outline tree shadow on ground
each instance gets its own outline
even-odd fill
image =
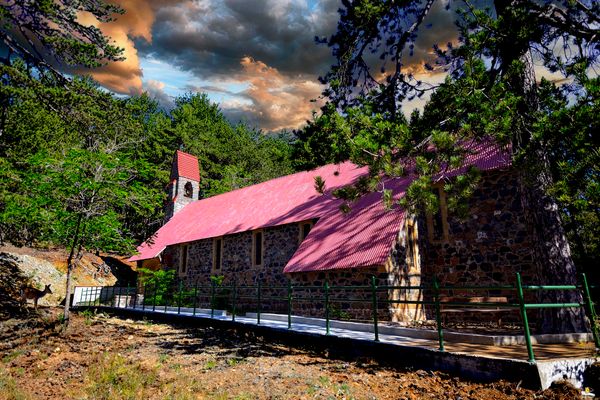
[[[18,266],[18,259],[14,256],[4,252],[0,252],[0,320],[5,320],[16,317],[22,316],[28,312],[20,306],[20,288],[28,283],[28,279],[20,270]]]
[[[279,343],[267,343],[260,338],[252,335],[238,333],[234,331],[224,331],[219,329],[208,327],[191,328],[187,327],[174,325],[175,328],[182,329],[176,333],[160,334],[161,338],[160,347],[168,351],[174,351],[186,354],[195,354],[204,352],[208,352],[223,357],[232,357],[241,358],[266,356],[279,357],[300,352],[285,346]]]
[[[326,369],[333,371],[345,370],[346,368],[357,367],[367,369],[370,374],[385,369],[392,369],[399,372],[411,370],[410,368],[402,367],[389,362],[374,359],[370,357],[361,356],[357,357],[350,352],[340,348],[305,346],[299,343],[289,344],[284,339],[280,341],[266,338],[246,331],[226,330],[210,327],[191,327],[179,324],[169,324],[180,331],[159,334],[161,341],[159,345],[167,353],[174,352],[188,354],[209,353],[217,357],[226,358],[244,359],[250,357],[273,357],[277,358],[286,356],[303,355],[307,356],[306,360],[294,361],[304,365],[319,365]],[[156,337],[156,332],[150,334]]]

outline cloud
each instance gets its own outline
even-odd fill
[[[316,45],[314,36],[327,36],[335,31],[338,15],[339,0],[324,0],[313,5],[301,0],[238,1],[234,0],[200,0],[195,2],[183,1],[164,5],[156,9],[151,42],[141,39],[134,40],[136,47],[142,57],[168,61],[172,68],[189,73],[202,84],[187,83],[180,91],[203,91],[220,98],[222,109],[229,118],[236,121],[243,121],[266,130],[275,130],[300,127],[318,106],[309,100],[318,97],[322,89],[317,80],[318,75],[325,73],[333,61],[328,47]],[[238,90],[231,90],[231,86],[237,86]]]
[[[113,63],[93,71],[92,75],[100,84],[118,93],[137,94],[146,91],[166,108],[172,107],[174,95],[188,91],[204,91],[218,99],[225,114],[232,120],[243,121],[266,130],[299,128],[320,104],[309,101],[318,97],[323,88],[316,78],[325,73],[334,61],[329,48],[315,43],[313,38],[332,35],[337,28],[339,0],[269,0],[259,1],[223,0],[113,0],[127,11],[115,21],[103,24],[91,21],[125,50],[126,61]],[[404,58],[405,70],[426,78],[430,72],[424,70],[423,63],[432,61],[432,44],[456,40],[455,13],[445,10],[442,2],[436,2],[419,33],[413,55]],[[164,70],[149,67],[150,59],[165,65]],[[148,68],[146,78],[140,65],[142,59]]]
[[[321,101],[311,102],[310,99],[317,99],[323,88],[316,80],[299,77],[295,78],[290,78],[282,74],[275,68],[269,66],[263,62],[255,60],[250,57],[243,57],[240,63],[242,70],[238,77],[248,83],[248,88],[235,94],[237,98],[225,102],[221,104],[224,114],[230,119],[236,121],[242,121],[269,131],[278,131],[284,129],[294,129],[304,124],[311,116],[312,112],[318,110]]]
[[[455,23],[457,16],[455,8],[446,9],[446,2],[438,1],[433,4],[431,9],[416,32],[416,39],[411,48],[410,44],[403,49],[401,61],[402,70],[403,74],[411,74],[420,79],[427,79],[433,76],[435,81],[440,80],[435,75],[447,75],[443,65],[436,65],[437,56],[434,51],[434,45],[442,49],[447,49],[449,44],[456,46],[459,42],[459,33]],[[373,76],[382,83],[395,69],[395,62],[391,62],[389,55],[383,63],[379,57],[384,49],[383,45],[376,54],[364,54]],[[414,18],[407,18],[402,29],[406,29],[414,22]],[[425,64],[429,65],[432,69],[426,69]],[[381,72],[382,65],[386,71]]]
[[[114,62],[87,72],[99,83],[110,90],[123,94],[140,94],[143,89],[142,78],[143,74],[140,65],[138,53],[134,39],[142,40],[149,44],[152,42],[152,27],[154,23],[156,9],[174,2],[165,0],[116,0],[115,3],[122,7],[126,12],[122,15],[118,15],[114,21],[100,24],[90,13],[81,13],[78,17],[79,21],[84,24],[96,26],[118,46],[124,49],[124,61]]]
[[[422,23],[417,35],[412,55],[405,56],[404,60],[408,71],[414,74],[430,75],[442,72],[437,68],[433,72],[425,69],[424,64],[429,63],[435,68],[434,62],[436,58],[433,48],[436,45],[443,49],[447,49],[447,44],[457,45],[459,33],[455,22],[457,18],[456,8],[446,9],[446,2],[442,1],[434,3],[429,13]]]
[[[175,104],[174,99],[165,92],[164,89],[166,85],[162,82],[154,80],[149,80],[144,82],[143,89],[150,97],[156,100],[163,109],[168,110],[174,108]]]
[[[317,107],[310,99],[318,97],[322,89],[317,81],[317,76],[326,72],[332,61],[329,48],[315,45],[314,36],[327,36],[335,31],[338,15],[339,0],[323,0],[316,3],[303,0],[271,0],[259,1],[217,0],[112,0],[125,10],[125,14],[108,23],[100,23],[88,14],[82,13],[80,21],[97,26],[119,46],[124,48],[125,61],[111,63],[88,73],[103,86],[117,93],[134,95],[146,91],[165,108],[172,108],[173,98],[165,92],[165,82],[169,83],[169,93],[173,95],[172,80],[169,76],[159,76],[154,70],[145,80],[140,59],[166,61],[165,72],[177,70],[190,74],[201,85],[185,84],[177,90],[181,92],[195,90],[218,94],[222,100],[221,106],[230,119],[246,122],[267,130],[300,127]]]
[[[226,78],[240,71],[239,60],[248,55],[277,69],[284,74],[309,74],[314,77],[325,72],[331,63],[330,52],[325,46],[317,46],[314,42],[314,35],[327,35],[335,31],[339,0],[323,0],[312,10],[305,1],[281,0],[249,1],[225,0],[201,0],[194,2],[187,1],[162,7],[156,11],[152,45],[139,40],[138,48],[141,53],[170,60],[171,64],[183,70],[189,71],[201,79]]]

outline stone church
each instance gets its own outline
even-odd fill
[[[488,142],[474,142],[466,146],[469,154],[463,167],[446,173],[439,180],[451,179],[472,165],[482,171],[479,186],[469,201],[468,218],[460,218],[448,210],[443,184],[434,186],[441,205],[436,213],[415,216],[396,206],[391,210],[385,210],[379,193],[368,194],[353,204],[349,213],[340,212],[341,201],[330,194],[335,189],[353,183],[368,171],[349,162],[327,165],[310,171],[293,174],[205,199],[199,199],[200,176],[198,160],[192,155],[177,151],[174,157],[168,192],[165,223],[138,251],[130,260],[144,266],[176,269],[179,277],[187,287],[210,284],[210,276],[223,276],[225,282],[241,285],[284,286],[290,279],[295,287],[323,285],[327,281],[332,285],[368,285],[374,275],[380,285],[430,285],[435,276],[441,285],[504,285],[514,283],[515,272],[520,272],[526,282],[535,280],[531,241],[521,205],[517,174],[512,167],[509,152]],[[422,308],[414,305],[387,304],[382,307],[382,318],[395,321],[413,321],[427,318]],[[369,291],[358,291],[351,296],[364,297],[365,303],[351,302],[341,305],[348,316],[369,318]],[[420,300],[428,296],[420,291],[394,289],[378,294],[389,299]],[[400,198],[413,178],[409,176],[387,180],[386,184],[396,199]],[[310,303],[294,305],[297,314],[316,315],[323,312]],[[316,176],[323,178],[326,184],[324,194],[315,191]],[[312,296],[308,289],[303,295]]]

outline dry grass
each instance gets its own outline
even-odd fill
[[[150,392],[157,381],[158,374],[155,368],[144,368],[141,364],[132,362],[128,360],[120,354],[114,354],[104,353],[97,358],[89,370],[86,379],[86,386],[85,391],[87,398],[97,400],[132,400],[144,398],[148,398]]]
[[[3,366],[0,366],[0,400],[29,400],[31,397],[21,389],[17,382],[9,373]]]
[[[487,384],[476,383],[439,373],[399,370],[377,364],[374,360],[366,359],[344,361],[227,331],[205,328],[192,329],[142,321],[133,321],[92,314],[80,315],[74,314],[69,331],[60,334],[54,333],[42,337],[32,331],[12,347],[0,352],[0,400],[17,399],[112,399],[175,399],[180,400],[203,399],[408,399],[442,399],[446,398],[516,400],[540,398],[571,399],[573,394],[560,390],[534,393],[507,381]],[[23,324],[12,324],[18,330],[23,330]]]

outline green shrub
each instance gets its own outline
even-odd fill
[[[218,276],[210,276],[211,283],[215,286],[214,298],[211,298],[211,307],[215,309],[232,311],[232,308],[230,300],[231,294],[231,289],[223,287],[224,279],[225,278],[222,274]]]
[[[142,268],[140,271],[140,282],[144,288],[144,301],[145,305],[151,305],[164,306],[169,302],[169,298],[172,298],[172,293],[176,277],[175,278],[176,270],[159,270],[155,271]]]
[[[93,316],[94,318],[95,314],[91,309],[86,309],[80,314],[84,317],[84,321],[87,326],[91,325],[93,321]]]
[[[156,306],[185,307],[193,307],[194,303],[194,289],[187,289],[178,283],[175,270],[159,270],[155,271],[147,269],[140,269],[140,282],[144,288],[144,303],[146,306],[156,304]]]
[[[330,317],[331,319],[342,320],[349,320],[351,319],[351,315],[347,312],[343,310],[337,305],[334,304],[330,306]]]

